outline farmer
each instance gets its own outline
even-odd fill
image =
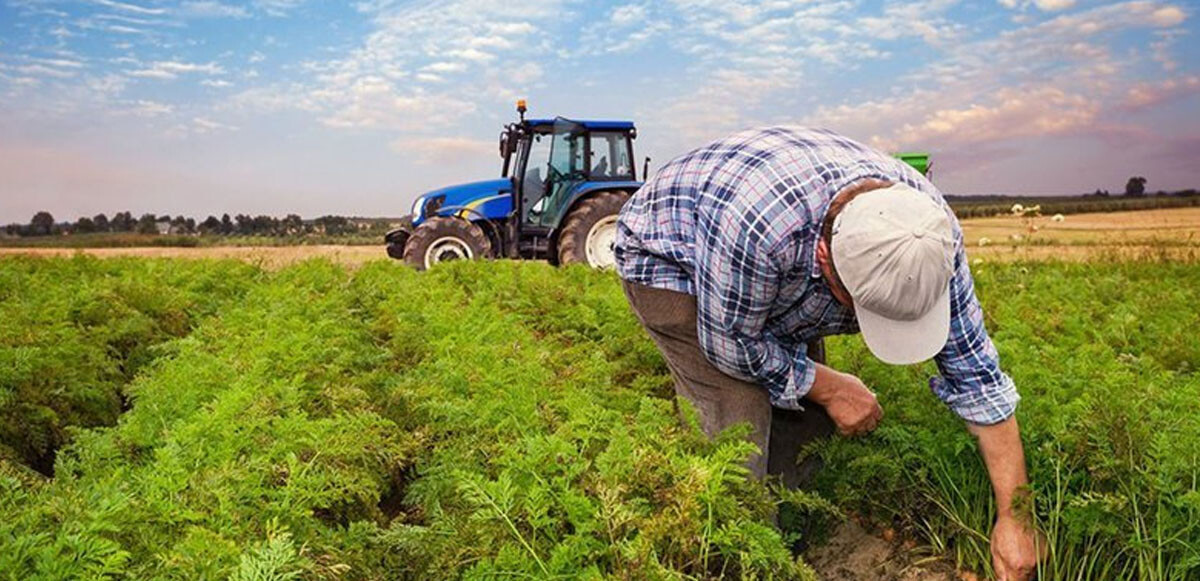
[[[1023,450],[1014,413],[1019,398],[1012,380],[1000,369],[997,351],[986,333],[965,254],[961,229],[938,190],[919,173],[901,161],[829,131],[779,127],[742,132],[701,147],[669,163],[628,201],[619,217],[615,247],[617,270],[632,308],[665,357],[673,377],[676,393],[692,402],[701,426],[710,436],[735,423],[748,422],[761,453],[749,461],[754,475],[779,474],[788,485],[796,486],[812,466],[797,465],[797,453],[804,444],[833,431],[850,437],[873,431],[884,415],[874,393],[858,377],[827,367],[811,342],[831,334],[861,332],[870,352],[888,364],[911,364],[934,358],[941,373],[929,385],[977,438],[999,508],[991,539],[993,559],[999,580],[1027,580],[1037,561],[1034,534],[1012,504],[1027,480]]]

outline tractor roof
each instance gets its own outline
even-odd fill
[[[590,130],[630,130],[634,129],[634,124],[630,121],[600,120],[579,120],[571,119],[570,121],[581,125]],[[526,122],[535,127],[542,127],[551,126],[555,123],[556,119],[530,119]]]

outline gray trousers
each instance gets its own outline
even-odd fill
[[[711,437],[726,427],[741,422],[748,422],[753,429],[750,440],[767,453],[753,456],[749,461],[749,467],[755,476],[778,475],[786,486],[796,488],[805,482],[818,467],[816,457],[797,463],[797,457],[803,446],[834,431],[834,425],[822,407],[804,399],[804,411],[785,410],[771,407],[766,388],[727,375],[710,363],[699,345],[697,329],[697,307],[695,297],[688,294],[622,281],[625,293],[637,317],[664,356],[673,377],[676,394],[688,400],[696,409],[702,429]],[[816,342],[809,345],[809,357],[818,362],[824,361],[823,344]]]

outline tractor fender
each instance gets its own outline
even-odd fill
[[[605,192],[620,192],[631,196],[642,186],[643,182],[623,181],[615,181],[613,182],[597,182],[582,184],[572,194],[572,199],[555,222],[556,226],[551,232],[549,242],[549,261],[557,267],[558,238],[565,220],[576,207],[582,202]]]

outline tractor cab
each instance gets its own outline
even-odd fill
[[[504,176],[511,179],[513,186],[513,224],[520,233],[513,237],[517,244],[516,254],[550,258],[568,214],[582,199],[599,192],[618,192],[628,194],[640,187],[634,165],[633,140],[637,133],[633,123],[625,121],[575,121],[559,117],[555,119],[530,119],[509,125],[501,135],[500,144]],[[615,214],[605,223],[598,225],[596,235],[610,240],[615,234]]]

